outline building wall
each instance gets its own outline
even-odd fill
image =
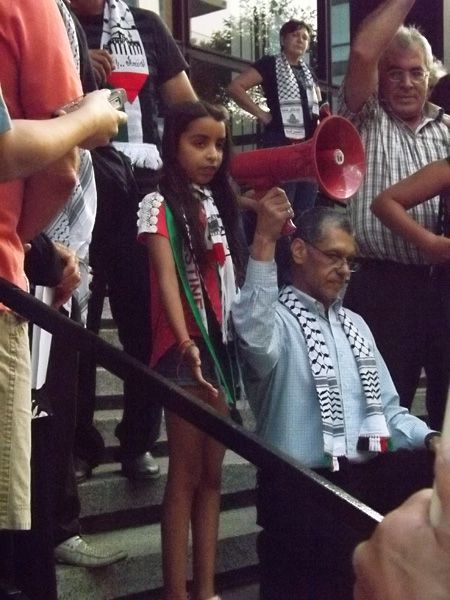
[[[450,9],[448,0],[427,0],[427,2],[417,2],[408,15],[406,22],[412,24],[419,26],[424,34],[431,43],[434,55],[443,61],[444,55],[444,23],[446,24],[447,30],[447,38],[450,32],[449,27]],[[353,33],[363,18],[382,2],[379,0],[365,0],[362,2],[352,2],[350,11],[351,33]],[[447,14],[447,18],[444,17],[444,9]],[[447,45],[450,43],[447,39]]]
[[[341,82],[345,72],[351,39],[362,20],[384,0],[361,0],[353,3],[348,0],[318,0],[317,4],[318,12],[318,75],[329,91],[329,99],[333,100],[336,88]],[[418,25],[431,43],[434,55],[442,61],[450,72],[450,0],[427,0],[426,4],[422,2],[416,4],[408,16],[407,23]]]

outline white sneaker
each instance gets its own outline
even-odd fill
[[[126,558],[126,553],[121,550],[109,552],[94,544],[88,542],[78,535],[69,538],[54,548],[54,554],[57,562],[72,565],[92,568],[106,566],[122,560]]]

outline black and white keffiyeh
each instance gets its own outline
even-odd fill
[[[125,88],[128,100],[125,104],[125,109],[128,119],[126,127],[120,129],[121,141],[113,140],[113,145],[119,150],[128,156],[134,166],[156,170],[163,165],[156,145],[143,142],[143,116],[139,96],[140,91],[150,75],[147,58],[144,46],[130,9],[123,0],[106,0],[104,7],[101,46],[109,51],[114,59],[115,67],[109,76],[108,83],[111,87]]]
[[[305,128],[302,104],[298,81],[284,53],[275,56],[275,66],[278,94],[278,98],[285,137],[296,140],[305,138]],[[299,66],[302,69],[308,101],[308,105],[312,114],[319,115],[319,100],[317,95],[315,83],[310,71],[304,61],[300,59]]]
[[[279,300],[297,319],[305,339],[311,368],[320,405],[324,443],[324,450],[331,463],[331,469],[334,471],[339,469],[338,457],[346,455],[345,430],[342,401],[335,372],[325,340],[316,317],[302,305],[290,286],[286,286],[280,293]],[[369,343],[360,333],[345,310],[341,307],[338,316],[351,347],[356,361],[366,401],[366,414],[360,430],[357,448],[362,451],[381,452],[387,451],[390,436],[381,401],[379,377],[374,354]]]

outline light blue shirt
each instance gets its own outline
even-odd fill
[[[325,466],[322,426],[319,402],[309,362],[307,349],[303,333],[296,318],[278,299],[276,266],[274,262],[259,262],[250,258],[245,283],[232,309],[234,325],[238,336],[239,353],[246,392],[257,421],[257,432],[263,439],[309,467],[316,468]],[[338,316],[341,301],[336,301],[330,308],[327,315],[323,305],[306,294],[292,288],[301,302],[318,320],[334,366],[342,400],[346,443],[346,455],[350,460],[363,461],[371,455],[356,449],[360,428],[365,415],[365,398],[355,358]],[[348,314],[359,331],[372,345],[379,373],[382,402],[394,449],[424,447],[424,437],[430,432],[425,423],[400,406],[398,396],[389,373],[366,323],[360,316],[348,310]]]
[[[0,134],[2,134],[9,130],[11,127],[11,123],[8,111],[7,110],[6,106],[0,92]]]

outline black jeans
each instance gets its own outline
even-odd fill
[[[446,279],[446,286],[442,287],[437,283],[429,266],[404,265],[390,261],[364,260],[361,270],[352,275],[344,300],[345,305],[361,315],[367,322],[372,331],[378,347],[387,365],[399,395],[401,405],[410,408],[418,385],[422,369],[426,371],[427,381],[426,404],[431,428],[438,430],[442,428],[449,383],[450,363],[450,328],[446,308],[450,303],[450,279]]]
[[[258,523],[263,529],[258,538],[258,553],[260,564],[260,600],[351,600],[353,587],[352,556],[354,548],[363,538],[349,523],[340,521],[324,503],[306,495],[300,484],[280,475],[260,472],[258,476],[257,499]],[[317,469],[320,474],[379,512],[384,514],[396,507],[417,490],[432,485],[434,456],[426,450],[412,451],[398,451],[382,455],[362,465],[354,465],[345,460],[340,461],[340,471],[333,473],[324,469]]]
[[[114,189],[102,189],[90,251],[90,260],[93,271],[92,293],[88,309],[88,328],[99,333],[104,296],[108,294],[113,318],[118,329],[119,338],[124,350],[145,365],[149,364],[152,345],[151,337],[149,263],[147,249],[136,240],[137,233],[136,226],[138,203],[142,196],[119,197]],[[116,434],[120,441],[120,458],[133,458],[152,448],[159,435],[162,412],[161,405],[155,393],[147,393],[132,375],[124,380],[123,417],[116,429]],[[96,364],[86,355],[82,360],[75,446],[75,454],[93,464],[99,463],[102,449],[93,426],[96,390]],[[151,186],[151,180],[145,184]]]

